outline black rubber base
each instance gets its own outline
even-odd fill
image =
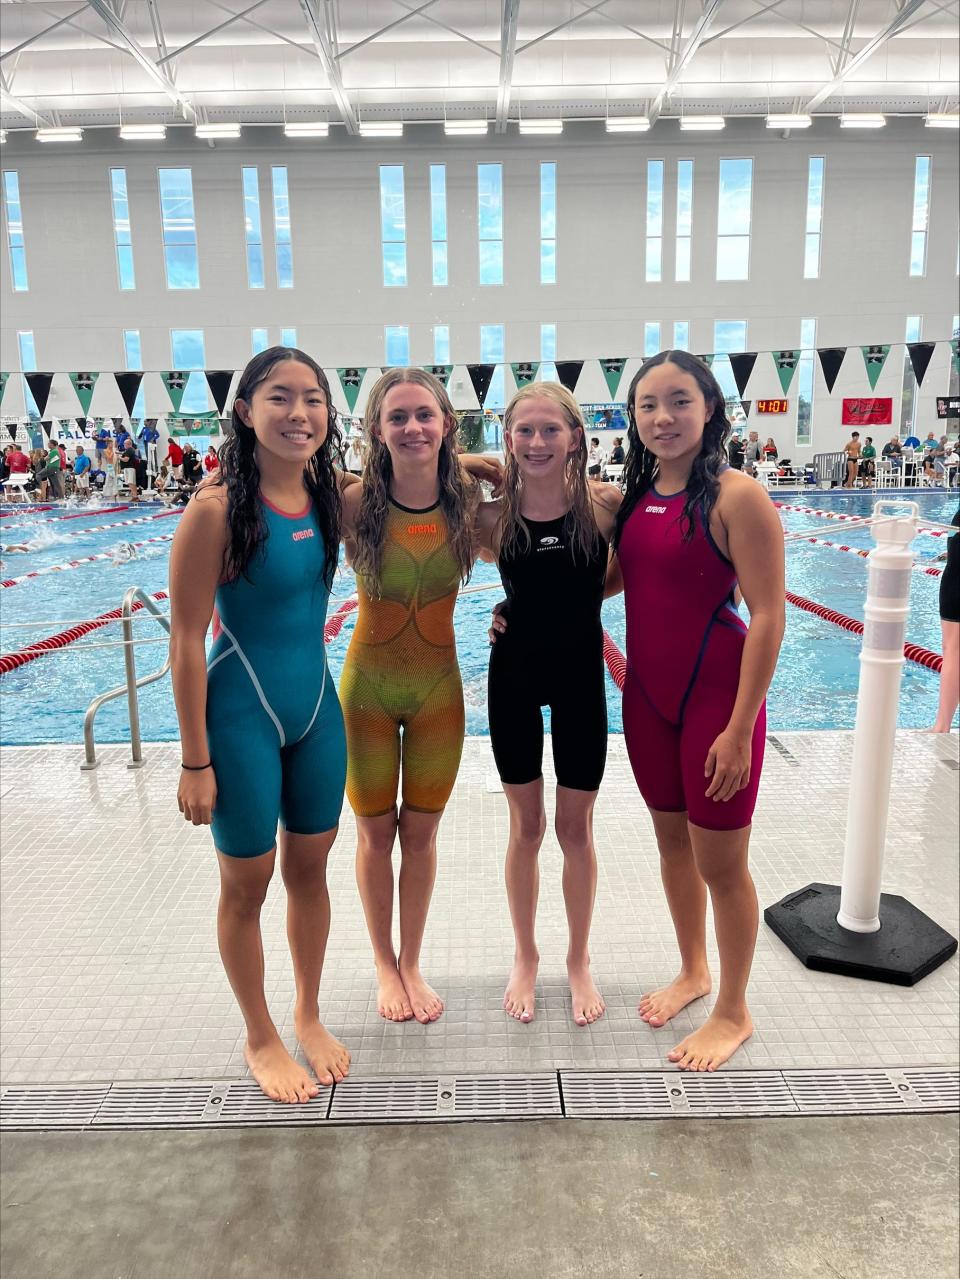
[[[840,886],[812,883],[764,910],[765,923],[808,968],[911,987],[957,952],[958,941],[904,898],[882,893],[880,908],[881,927],[876,933],[860,934],[841,928],[836,919],[840,903]]]

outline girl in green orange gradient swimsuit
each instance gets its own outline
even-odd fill
[[[378,975],[378,1011],[389,1020],[435,1021],[443,1012],[443,1002],[421,976],[419,957],[436,870],[436,840],[439,823],[457,775],[464,736],[464,708],[452,621],[459,585],[468,579],[475,555],[474,527],[480,492],[457,463],[455,440],[456,422],[447,393],[435,377],[415,368],[387,370],[370,392],[365,423],[370,445],[362,483],[346,487],[343,494],[344,539],[358,579],[359,613],[339,686],[348,745],[347,795],[358,820],[357,877]],[[393,847],[398,836],[401,850],[399,882],[400,948],[393,945]]]

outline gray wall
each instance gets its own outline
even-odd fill
[[[3,146],[2,167],[19,171],[30,291],[12,293],[6,252],[2,264],[3,327],[0,368],[18,370],[17,329],[33,329],[41,370],[123,369],[122,329],[140,329],[146,369],[170,368],[170,328],[203,328],[208,368],[241,367],[250,354],[251,329],[297,326],[299,343],[327,366],[383,363],[383,325],[409,324],[413,362],[432,362],[432,325],[449,324],[454,363],[479,359],[479,324],[505,323],[507,359],[539,358],[540,322],[557,323],[559,359],[641,354],[644,321],[660,321],[663,345],[670,344],[674,320],[689,321],[691,350],[712,351],[714,319],[747,319],[750,351],[798,346],[801,317],[816,317],[818,346],[903,341],[906,315],[921,315],[923,339],[947,339],[957,310],[957,136],[924,128],[915,120],[893,120],[879,133],[841,132],[835,119],[784,140],[755,121],[730,122],[722,135],[681,134],[668,122],[649,135],[609,139],[596,124],[569,125],[562,139],[507,136],[457,143],[432,126],[409,127],[402,143],[349,140],[337,129],[327,141],[289,142],[273,129],[247,129],[241,141],[210,146],[177,128],[160,144],[122,144],[112,130],[86,132],[82,145],[52,148],[15,135]],[[164,277],[156,170],[160,164],[193,167],[202,288],[196,292],[167,290]],[[715,281],[718,158],[755,157],[750,282]],[[817,371],[812,448],[794,447],[796,383],[788,417],[751,420],[795,458],[835,447],[850,433],[840,425],[841,397],[870,393],[859,351],[852,350],[830,398]],[[476,162],[504,164],[505,286],[484,289],[477,284]],[[381,283],[378,164],[406,165],[408,288],[386,290]],[[290,182],[296,288],[275,288],[269,172],[271,163],[287,164]],[[259,165],[267,289],[247,288],[240,180],[242,164]],[[665,158],[664,283],[644,283],[646,159]],[[113,244],[108,169],[119,164],[127,169],[137,289],[119,291]],[[672,283],[677,158],[695,159],[692,282]],[[539,285],[539,161],[558,162],[558,285]],[[915,155],[933,156],[927,274],[920,280],[907,276]],[[430,285],[429,163],[447,164],[450,286]],[[802,279],[808,156],[826,156],[821,279]],[[949,354],[938,346],[919,400],[917,428],[937,428],[932,398],[948,390]],[[752,399],[782,394],[772,360],[761,355],[746,395]],[[904,350],[893,350],[875,394],[900,399]],[[122,411],[109,379],[102,379],[92,410]],[[582,400],[607,398],[602,378],[585,374],[577,393]],[[161,413],[168,403],[157,378],[147,378],[148,412]],[[75,402],[59,381],[49,412],[73,413]],[[23,401],[13,379],[3,407],[15,413]]]

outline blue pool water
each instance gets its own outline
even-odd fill
[[[80,743],[84,710],[96,695],[123,682],[123,661],[119,647],[95,647],[121,638],[116,624],[0,678],[0,740],[3,744]],[[118,606],[127,587],[135,585],[150,593],[166,589],[169,540],[140,547],[134,561],[120,564],[102,560],[32,579],[0,592],[0,648],[6,653]],[[861,639],[788,604],[786,637],[767,707],[771,730],[851,728],[854,722]],[[125,526],[119,522],[156,513],[157,508],[145,507],[95,517],[65,520],[63,510],[32,515],[18,513],[0,520],[0,544],[44,541],[44,545],[26,554],[3,554],[3,579],[115,549],[118,543],[172,535],[177,516]],[[825,547],[790,542],[787,559],[787,584],[792,591],[862,620],[867,570],[864,559]],[[457,604],[456,627],[470,734],[486,734],[487,627],[491,605],[500,597],[496,568],[478,563],[470,586],[490,585],[493,589],[467,592]],[[900,704],[901,727],[925,727],[933,721],[937,696],[937,675],[906,662]],[[938,578],[914,573],[908,639],[939,652]],[[178,735],[169,676],[140,692],[142,734],[146,740],[172,740]],[[869,549],[869,534],[839,522],[783,511],[785,528]],[[874,494],[804,493],[799,496],[784,493],[781,501],[858,515],[871,512]],[[129,740],[124,698],[105,705],[97,719],[97,740],[103,742]],[[958,506],[955,494],[914,493],[924,517],[948,523]],[[625,625],[622,599],[609,600],[604,607],[604,625],[623,649]],[[327,651],[332,673],[338,679],[354,621],[352,616]],[[140,675],[161,666],[166,648],[161,642],[139,647],[137,661]],[[944,547],[943,540],[919,535],[914,545],[917,559],[931,563]],[[353,593],[353,572],[342,566],[334,588],[331,610]],[[619,692],[608,678],[609,723],[613,733],[622,729]],[[155,622],[139,621],[137,634],[163,639]],[[109,524],[105,532],[88,531]]]

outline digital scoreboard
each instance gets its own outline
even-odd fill
[[[787,413],[789,401],[786,399],[762,399],[755,401],[756,412],[760,414],[782,414]]]

